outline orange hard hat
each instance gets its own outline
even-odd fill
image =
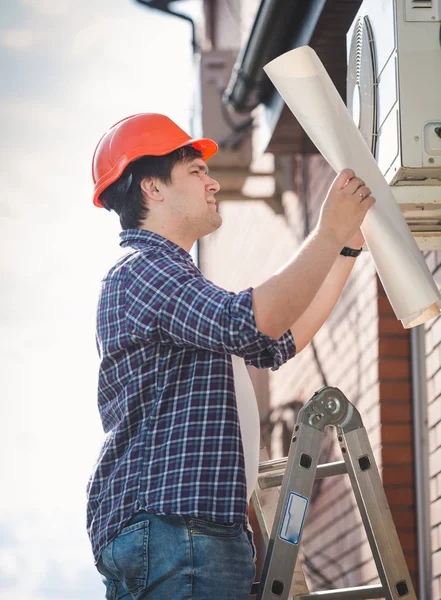
[[[142,113],[125,118],[112,126],[102,137],[95,150],[92,165],[92,173],[94,184],[94,192],[93,203],[99,207],[104,207],[98,198],[103,190],[119,178],[128,164],[134,160],[143,156],[163,156],[183,146],[191,145],[202,152],[202,159],[207,160],[217,152],[219,146],[212,140],[207,138],[193,139],[170,119],[164,115],[153,113]]]

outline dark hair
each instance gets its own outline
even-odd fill
[[[163,156],[144,156],[133,161],[128,165],[120,177],[101,193],[99,198],[105,208],[116,212],[119,216],[122,229],[139,228],[140,224],[147,217],[149,210],[139,183],[145,178],[156,178],[168,185],[172,183],[171,175],[174,166],[181,162],[188,162],[196,158],[202,158],[202,152],[191,145],[187,145]]]

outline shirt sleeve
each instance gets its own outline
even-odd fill
[[[181,262],[163,258],[162,260],[144,261],[131,271],[127,281],[126,292],[126,318],[129,334],[136,339],[154,343],[174,344],[180,346],[191,346],[215,352],[233,354],[244,358],[247,364],[260,368],[271,368],[275,370],[295,355],[295,346],[291,331],[286,332],[278,341],[263,334],[256,327],[252,305],[252,287],[237,294],[224,290],[206,279],[197,269]]]

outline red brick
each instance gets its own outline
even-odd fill
[[[385,337],[379,339],[379,347],[378,352],[380,357],[408,357],[410,353],[410,348],[409,339],[400,337]]]
[[[392,517],[396,528],[401,530],[405,528],[414,527],[415,521],[415,514],[413,510],[408,508],[404,508],[394,507],[391,511]]]
[[[383,465],[382,472],[382,480],[384,486],[397,485],[413,485],[414,481],[414,471],[413,464],[398,466],[392,466],[385,464],[387,465]]]
[[[389,379],[397,380],[398,379],[408,379],[410,374],[410,365],[409,360],[405,358],[401,359],[380,358],[378,362],[379,372],[379,376],[380,380]]]
[[[413,429],[411,425],[401,424],[389,424],[383,426],[381,430],[381,436],[383,444],[399,442],[408,443],[412,443],[412,437]]]
[[[412,448],[408,446],[393,445],[395,446],[386,446],[382,448],[382,454],[383,464],[393,464],[397,465],[408,464],[413,461],[413,455]]]
[[[398,530],[397,532],[404,554],[414,552],[416,548],[416,535],[414,531],[410,532],[405,532]]]
[[[380,405],[381,422],[386,423],[395,423],[412,422],[412,410],[410,405],[406,402],[383,402]]]
[[[401,334],[403,331],[403,327],[401,322],[394,317],[379,317],[379,337],[386,335],[395,334]]]
[[[386,293],[378,276],[379,275],[376,275],[377,287],[378,297],[387,297]]]
[[[394,316],[395,318],[394,312],[390,303],[386,295],[379,295],[377,300],[378,312],[380,316],[384,316],[385,315],[390,316]]]
[[[394,506],[414,506],[415,502],[415,496],[413,488],[407,487],[392,487],[385,486],[385,490],[388,501],[391,507]]]
[[[410,382],[401,381],[397,382],[385,381],[380,381],[379,388],[380,386],[380,403],[384,400],[391,400],[410,401],[411,395],[411,391]]]
[[[405,550],[404,555],[404,556],[410,574],[412,578],[412,582],[415,587],[415,579],[417,571],[417,561],[415,551],[410,551],[406,552]]]

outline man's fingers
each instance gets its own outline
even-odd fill
[[[350,194],[354,194],[358,192],[359,188],[366,187],[365,182],[361,179],[357,177],[355,177],[350,180],[345,188],[346,192]]]
[[[355,173],[353,170],[349,169],[343,169],[337,176],[334,181],[334,185],[339,189],[341,189],[345,188],[349,181],[350,180],[354,177],[355,177]]]
[[[370,188],[366,187],[368,186],[363,185],[358,188],[355,193],[356,196],[359,201],[362,201],[369,196],[370,196],[371,192]]]
[[[366,212],[375,204],[376,200],[373,196],[368,196],[362,201],[362,205],[364,209],[365,207]]]

